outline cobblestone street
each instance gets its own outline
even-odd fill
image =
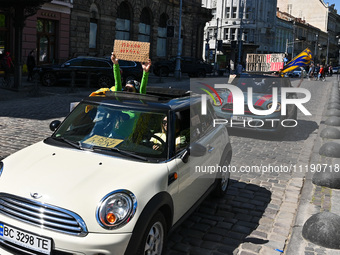
[[[231,178],[227,194],[222,199],[209,198],[169,236],[165,254],[169,255],[194,254],[212,255],[227,254],[251,255],[258,254],[272,255],[285,253],[290,240],[299,204],[301,191],[305,181],[306,169],[309,169],[310,160],[324,110],[324,106],[329,95],[332,82],[336,80],[336,77],[329,77],[326,82],[304,80],[301,87],[309,90],[312,96],[309,102],[304,105],[313,115],[306,116],[298,110],[298,126],[290,128],[283,138],[268,137],[268,135],[241,131],[230,131],[233,153],[231,164],[237,170],[231,173]],[[58,119],[62,120],[68,113],[70,103],[77,101],[89,94],[90,90],[80,90],[76,93],[68,94],[56,92],[37,97],[24,97],[0,99],[0,160],[5,157],[50,135],[49,125],[52,120]],[[315,188],[316,196],[313,203],[326,208],[331,206],[331,192],[327,189]],[[260,171],[256,172],[243,170],[247,166],[257,166]],[[321,251],[325,254],[324,249],[310,245],[307,251]],[[176,85],[164,83],[164,86],[176,87]],[[296,86],[300,81],[296,80],[291,83]]]

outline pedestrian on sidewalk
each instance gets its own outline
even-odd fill
[[[27,81],[32,81],[33,79],[33,70],[36,65],[34,53],[35,53],[35,49],[31,50],[27,57],[26,65],[27,65],[28,74]]]
[[[323,65],[320,65],[320,69],[318,75],[318,80],[326,81],[325,80],[325,70]]]
[[[313,76],[313,75],[315,67],[314,68],[314,63],[311,63],[309,68],[307,76],[308,76],[308,80],[309,80],[314,77]]]
[[[5,55],[1,61],[1,67],[3,68],[5,75],[4,74],[4,78],[7,82],[10,78],[10,74],[13,70],[14,66],[12,59],[10,55],[10,52],[6,51],[5,54]]]

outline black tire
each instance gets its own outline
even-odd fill
[[[161,67],[159,72],[160,74],[160,76],[165,77],[167,77],[169,74],[169,69],[166,67]]]
[[[114,85],[113,83],[113,79],[110,77],[105,75],[98,77],[97,86],[100,88],[106,88],[110,87]]]
[[[197,76],[202,78],[206,77],[206,71],[202,69],[197,72]]]
[[[220,198],[224,196],[226,192],[229,185],[230,173],[229,171],[222,171],[218,173],[218,174],[215,181],[216,182],[216,186],[213,192],[213,195]],[[224,160],[221,161],[221,169],[225,166],[224,170],[228,170],[228,166],[230,165],[229,160],[230,162],[229,156],[226,156]]]
[[[43,86],[54,86],[56,84],[57,80],[57,78],[55,74],[51,72],[47,72],[43,74],[42,74],[41,78],[41,82]]]
[[[144,255],[148,254],[153,255],[161,255],[163,251],[166,238],[167,230],[167,225],[164,217],[162,213],[161,212],[157,212],[150,221],[143,236],[137,252],[137,255]]]
[[[153,73],[157,76],[159,76],[159,70],[155,68],[153,69]]]

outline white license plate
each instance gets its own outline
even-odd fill
[[[232,116],[232,118],[230,119],[237,121],[250,121],[253,119],[251,117],[239,116]]]
[[[18,229],[8,225],[1,223],[0,224],[0,239],[13,243],[19,246],[23,247],[42,253],[46,254],[50,254],[51,250],[52,243],[51,239],[43,237],[24,231]]]

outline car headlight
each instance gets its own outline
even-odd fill
[[[4,165],[2,161],[0,161],[0,178],[1,176],[3,171]]]
[[[135,195],[129,191],[125,190],[116,190],[105,196],[101,201],[97,209],[97,214],[96,212],[98,222],[103,228],[108,229],[113,229],[121,227],[130,221],[134,215],[137,207],[137,201]]]
[[[279,103],[277,103],[277,107],[275,111],[276,112],[280,111],[281,109],[281,104]],[[270,103],[267,105],[267,109],[270,109],[272,107],[272,103]]]
[[[212,101],[214,101],[213,104],[215,106],[222,106],[223,102],[223,99],[222,98],[217,96],[218,95],[213,95],[214,100]]]

